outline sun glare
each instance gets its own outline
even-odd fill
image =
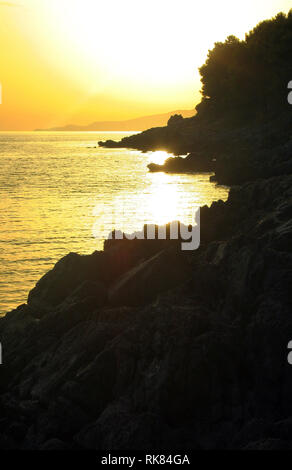
[[[48,21],[54,27],[54,35],[51,40],[67,45],[70,53],[74,52],[88,62],[89,72],[97,65],[102,67],[102,73],[108,74],[111,80],[116,79],[158,85],[162,83],[166,86],[190,79],[194,80],[196,69],[204,60],[209,47],[213,45],[214,41],[222,40],[229,34],[236,34],[243,37],[248,28],[254,25],[256,16],[261,17],[261,5],[249,0],[241,4],[232,0],[215,1],[173,0],[149,0],[145,1],[127,0],[120,1],[114,0],[101,1],[93,0],[51,0],[46,5],[46,14]],[[228,15],[222,17],[222,10],[228,11]],[[233,22],[229,24],[229,17],[233,17]]]
[[[172,221],[180,219],[179,208],[180,195],[177,184],[173,184],[169,179],[169,175],[159,173],[151,176],[152,181],[151,188],[151,193],[148,202],[147,213],[150,213],[150,220],[159,225],[165,224]]]
[[[163,164],[167,158],[168,158],[174,155],[168,153],[165,151],[155,151],[153,152],[149,152],[148,155],[149,159],[149,163]]]
[[[245,14],[235,18],[235,26],[229,30],[216,20],[221,10],[217,2],[212,2],[212,16],[201,1],[183,0],[180,4],[172,0],[125,1],[108,0],[104,2],[93,0],[52,0],[45,4],[43,14],[51,31],[49,44],[56,50],[56,46],[67,51],[68,59],[74,67],[74,77],[86,82],[88,88],[100,87],[100,78],[102,78],[103,90],[118,87],[120,91],[128,90],[151,91],[157,100],[174,88],[178,94],[181,85],[194,87],[198,66],[204,62],[208,49],[216,40],[224,39],[226,32],[236,33],[240,25],[243,34],[248,20],[249,8],[245,7]],[[225,0],[230,11],[234,10],[233,1]]]
[[[85,124],[97,120],[119,120],[167,112],[178,109],[193,109],[200,100],[200,83],[198,69],[205,61],[208,50],[213,47],[215,41],[222,41],[231,34],[241,37],[260,20],[271,17],[281,10],[287,12],[292,3],[288,0],[247,0],[243,2],[207,0],[122,0],[22,0],[17,8],[11,8],[10,2],[0,2],[2,25],[0,32],[0,42],[7,46],[0,49],[1,75],[4,97],[1,109],[6,128],[31,129],[66,124]]]

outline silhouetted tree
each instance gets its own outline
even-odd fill
[[[275,17],[260,23],[246,35],[243,42],[234,36],[228,36],[225,42],[217,42],[213,49],[209,51],[205,64],[199,69],[202,83],[202,101],[197,107],[197,111],[201,113],[211,109],[213,113],[228,112],[233,115],[237,114],[242,116],[264,114],[275,110],[280,106],[287,105],[287,84],[292,78],[292,9],[287,15],[280,13]]]

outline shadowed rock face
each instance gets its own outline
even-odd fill
[[[210,160],[197,154],[191,153],[186,158],[178,157],[171,157],[167,159],[163,165],[159,165],[154,163],[149,163],[148,167],[151,172],[158,172],[163,171],[169,173],[175,173],[198,172],[209,172],[213,171],[215,163]]]
[[[201,209],[201,247],[193,252],[181,252],[179,243],[168,240],[108,240],[103,251],[84,256],[71,253],[58,262],[37,284],[28,297],[28,302],[0,319],[0,340],[2,344],[4,364],[0,366],[0,449],[169,449],[173,452],[182,449],[292,449],[292,369],[287,360],[287,345],[292,339],[292,252],[292,175],[291,106],[287,104],[286,85],[282,81],[291,68],[289,45],[285,39],[291,30],[291,14],[264,23],[247,36],[244,42],[252,60],[246,62],[248,55],[232,54],[228,63],[233,65],[226,76],[225,66],[210,72],[211,94],[208,73],[211,56],[201,69],[204,95],[196,116],[188,119],[173,117],[166,126],[154,128],[118,141],[99,142],[108,148],[123,147],[141,150],[167,150],[178,157],[167,160],[164,166],[149,165],[150,171],[214,171],[213,181],[232,186],[227,202],[218,201]],[[243,43],[231,37],[227,39],[223,50],[241,50]],[[263,85],[254,71],[270,70],[271,80]]]
[[[179,157],[168,159],[163,166],[152,163],[148,165],[149,171],[182,172],[207,172],[214,171],[215,175],[211,176],[211,180],[225,185],[236,185],[262,178],[291,174],[292,170],[291,156],[292,152],[291,130],[292,120],[291,106],[286,104],[274,113],[267,115],[265,120],[252,119],[235,121],[226,117],[223,111],[221,117],[199,113],[192,118],[182,119],[170,126],[155,128],[124,138],[119,142],[108,141],[99,143],[100,146],[134,148],[142,151],[157,150],[165,150],[176,155],[189,155],[185,158]]]
[[[55,267],[41,278],[30,292],[28,296],[28,304],[34,311],[38,318],[65,304],[72,304],[76,300],[80,300],[94,297],[97,299],[95,307],[104,305],[107,300],[107,293],[109,286],[132,268],[137,265],[144,259],[152,256],[167,246],[175,248],[176,242],[155,239],[148,242],[136,239],[132,241],[126,239],[122,240],[107,240],[105,243],[105,250],[88,255],[81,255],[74,253],[70,253],[56,263]]]
[[[193,132],[193,124],[195,121],[195,117],[190,117],[192,118],[179,119],[179,121],[164,127],[155,127],[142,132],[143,133],[136,134],[123,138],[118,142],[111,140],[103,142],[102,141],[98,142],[99,146],[111,148],[128,148],[140,150],[144,152],[151,150],[166,150],[177,155],[184,155],[188,153],[192,147],[190,145],[191,141],[190,136]]]
[[[227,203],[219,201],[201,209],[201,247],[195,252],[181,252],[179,246],[168,241],[110,240],[105,244],[105,251],[86,256],[71,254],[59,261],[51,272],[44,276],[29,295],[28,303],[0,318],[0,336],[3,348],[3,362],[0,379],[0,448],[58,449],[77,448],[85,449],[190,448],[198,449],[229,448],[268,449],[291,448],[292,370],[287,361],[287,343],[292,338],[291,295],[292,267],[291,243],[292,223],[292,176],[283,176],[258,181],[232,188]]]
[[[157,294],[175,287],[181,284],[188,279],[190,272],[186,257],[184,257],[179,253],[168,250],[162,250],[151,258],[147,259],[128,271],[112,285],[109,291],[109,302],[114,305],[143,305],[155,298]]]

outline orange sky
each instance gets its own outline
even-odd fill
[[[2,103],[0,107],[0,130],[29,130],[39,127],[48,127],[70,123],[85,124],[98,120],[120,120],[179,109],[192,109],[200,98],[199,92],[200,84],[197,69],[204,61],[208,50],[216,40],[224,40],[227,35],[234,34],[240,37],[262,19],[268,18],[280,11],[287,12],[291,6],[290,0],[219,0],[117,0],[16,0],[11,2],[0,2],[0,82],[2,86]]]

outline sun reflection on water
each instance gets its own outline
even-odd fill
[[[168,152],[161,150],[160,151],[156,151],[150,152],[148,154],[149,158],[149,162],[152,163],[160,164],[160,165],[164,163],[166,159],[173,155],[168,153]]]
[[[144,224],[163,224],[177,220],[185,224],[193,223],[195,208],[208,204],[215,200],[227,198],[228,189],[210,183],[208,174],[171,174],[149,172],[147,166],[151,161],[160,164],[171,155],[162,150],[148,153],[124,149],[108,149],[96,147],[96,141],[119,138],[118,134],[104,133],[31,133],[0,134],[0,153],[1,161],[0,184],[0,252],[2,274],[0,284],[0,314],[26,301],[28,292],[42,275],[53,267],[54,263],[69,252],[88,253],[103,249],[104,240],[114,228],[129,233],[141,230]]]
[[[106,239],[112,230],[117,229],[127,233],[141,230],[144,224],[153,224],[162,225],[172,221],[179,221],[185,224],[194,224],[194,217],[198,208],[206,202],[206,194],[202,190],[202,186],[206,185],[206,190],[210,185],[208,179],[208,175],[201,175],[201,181],[197,186],[199,176],[189,175],[173,175],[160,172],[158,173],[147,173],[144,182],[144,187],[142,191],[123,192],[116,195],[114,199],[105,204],[96,204],[93,213],[95,220],[92,232],[94,237],[100,241]]]

